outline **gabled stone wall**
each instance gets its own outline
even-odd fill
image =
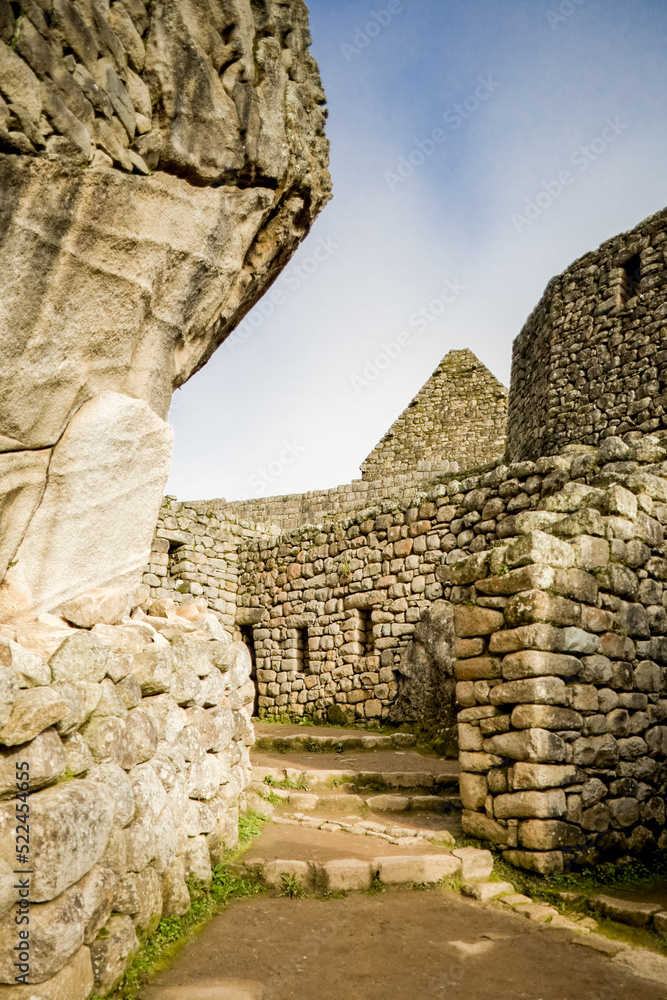
[[[494,460],[504,453],[507,413],[507,390],[468,348],[449,352],[429,379],[361,465],[363,479],[369,480],[409,473],[414,470],[432,474],[473,468]]]

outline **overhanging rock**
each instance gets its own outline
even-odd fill
[[[87,401],[111,392],[145,404],[161,422],[166,419],[172,394],[204,364],[278,275],[330,196],[324,98],[316,63],[310,54],[307,10],[302,0],[223,3],[137,3],[124,0],[111,6],[56,2],[48,19],[34,3],[16,20],[6,4],[0,22],[0,346],[0,582],[18,554],[23,597],[2,593],[3,615],[36,613],[91,586],[113,582],[127,569],[105,558],[116,538],[112,520],[97,524],[98,560],[78,565],[72,556],[67,583],[46,582],[63,569],[50,559],[59,546],[37,548],[30,518],[39,519],[42,538],[52,529],[61,538],[63,509],[53,504],[51,450],[85,419]],[[115,497],[128,523],[138,511],[136,495],[119,487]],[[158,462],[146,478],[157,486],[166,469],[166,431]],[[142,515],[154,524],[159,505],[158,488]],[[146,539],[143,558],[133,557],[131,576],[148,557],[150,531],[138,533]]]

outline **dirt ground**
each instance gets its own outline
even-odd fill
[[[417,846],[405,845],[393,845],[377,838],[347,833],[315,830],[303,827],[268,824],[263,829],[260,836],[242,858],[243,862],[253,863],[259,860],[297,860],[321,864],[331,860],[354,858],[370,861],[377,857],[397,855],[443,854],[442,848],[423,844]]]
[[[372,751],[354,750],[341,753],[329,752],[291,752],[284,754],[252,749],[252,762],[257,765],[282,769],[287,768],[364,771],[376,773],[385,771],[402,773],[425,772],[432,774],[459,775],[459,762],[421,755],[415,751],[383,750]]]
[[[568,933],[530,922],[525,917],[476,904],[440,890],[426,892],[400,891],[319,901],[263,897],[236,903],[217,919],[182,954],[171,969],[159,975],[141,994],[142,1000],[667,1000],[667,988],[634,976],[606,956],[576,943]]]

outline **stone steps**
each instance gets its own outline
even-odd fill
[[[385,842],[421,845],[453,843],[453,836],[447,825],[457,832],[462,807],[458,792],[458,768],[454,762],[419,754],[414,750],[415,738],[407,733],[387,734],[348,733],[342,729],[325,737],[309,728],[279,736],[265,731],[272,727],[264,726],[252,751],[253,783],[249,790],[249,804],[279,824],[377,837]],[[342,767],[319,766],[319,751],[312,749],[315,745],[340,751]],[[403,822],[390,819],[393,815],[404,817]],[[262,742],[270,739],[270,750]],[[352,745],[340,750],[343,742]]]
[[[336,812],[344,811],[360,814],[367,812],[392,812],[437,813],[447,815],[459,813],[461,809],[461,801],[457,795],[407,794],[402,795],[389,793],[377,794],[361,794],[350,790],[340,791],[329,791],[322,794],[306,791],[277,788],[259,781],[254,781],[249,790],[271,804],[278,805],[272,799],[279,799],[281,805],[289,806],[300,811],[313,812],[317,811]]]
[[[349,769],[319,769],[291,767],[280,768],[258,764],[253,764],[253,780],[265,782],[268,778],[267,784],[276,785],[287,783],[308,785],[308,789],[317,788],[332,788],[348,785],[357,792],[370,785],[377,791],[386,791],[401,789],[439,794],[446,791],[458,790],[458,775],[453,773],[432,774],[427,771],[420,772],[386,771],[356,771]]]
[[[406,733],[382,734],[362,733],[358,735],[339,734],[326,736],[313,733],[312,729],[304,729],[304,733],[282,735],[263,732],[258,733],[255,746],[259,750],[281,753],[296,752],[340,752],[352,750],[387,750],[404,749],[414,747],[417,742],[415,735]]]

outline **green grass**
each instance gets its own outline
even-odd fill
[[[386,892],[386,887],[381,880],[378,872],[376,870],[372,876],[371,887],[366,891],[371,895],[378,895]]]
[[[295,780],[286,777],[280,781],[270,775],[264,777],[264,783],[270,787],[288,790],[295,790],[310,791],[310,784],[305,774],[302,774]]]
[[[251,812],[239,818],[239,840],[236,848],[229,852],[222,864],[215,866],[211,885],[207,888],[194,882],[188,884],[192,904],[186,915],[169,917],[162,920],[153,934],[144,939],[138,952],[119,984],[106,996],[106,1000],[136,1000],[137,994],[149,978],[170,965],[180,950],[202,930],[208,922],[233,901],[257,895],[264,891],[262,885],[254,879],[237,877],[226,870],[227,864],[240,856],[258,834],[267,818],[260,813]],[[104,1000],[99,995],[90,1000]]]
[[[281,873],[281,888],[278,895],[290,898],[302,898],[306,895],[305,890],[298,877],[293,874]]]

